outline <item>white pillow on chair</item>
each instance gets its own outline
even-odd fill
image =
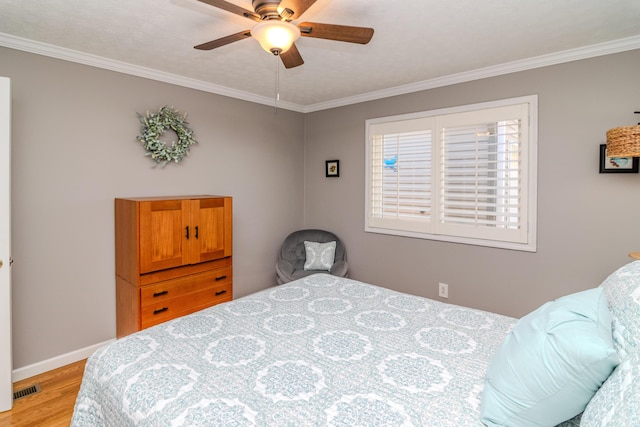
[[[304,270],[330,271],[334,263],[335,258],[336,242],[334,241],[324,243],[304,241],[306,257],[304,266]]]

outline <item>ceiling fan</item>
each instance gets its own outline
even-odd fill
[[[279,56],[286,68],[301,66],[304,62],[294,42],[299,36],[325,39],[352,43],[367,44],[371,39],[374,32],[372,28],[305,22],[295,25],[290,22],[300,16],[317,1],[315,0],[252,0],[253,12],[224,0],[199,0],[199,1],[258,22],[252,29],[243,31],[195,46],[198,50],[211,50],[253,36],[265,50]]]

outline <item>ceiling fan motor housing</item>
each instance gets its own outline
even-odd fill
[[[262,20],[277,19],[286,19],[293,15],[293,11],[286,9],[283,11],[282,16],[278,11],[278,6],[280,5],[280,1],[258,0],[253,0],[252,5],[256,13],[260,16]]]

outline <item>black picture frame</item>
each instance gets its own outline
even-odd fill
[[[606,155],[606,144],[601,144],[600,146],[599,173],[639,173],[640,158],[636,157],[616,157],[608,158]]]
[[[325,167],[326,177],[339,177],[339,160],[327,160],[325,163]]]

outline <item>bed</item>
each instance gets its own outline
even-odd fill
[[[483,396],[488,368],[517,323],[517,319],[401,293],[357,281],[324,274],[316,274],[137,332],[104,346],[88,359],[71,426],[338,426],[482,426]],[[579,416],[563,424],[578,426]],[[616,383],[619,389],[628,379],[628,374]],[[612,400],[605,395],[606,405]]]

